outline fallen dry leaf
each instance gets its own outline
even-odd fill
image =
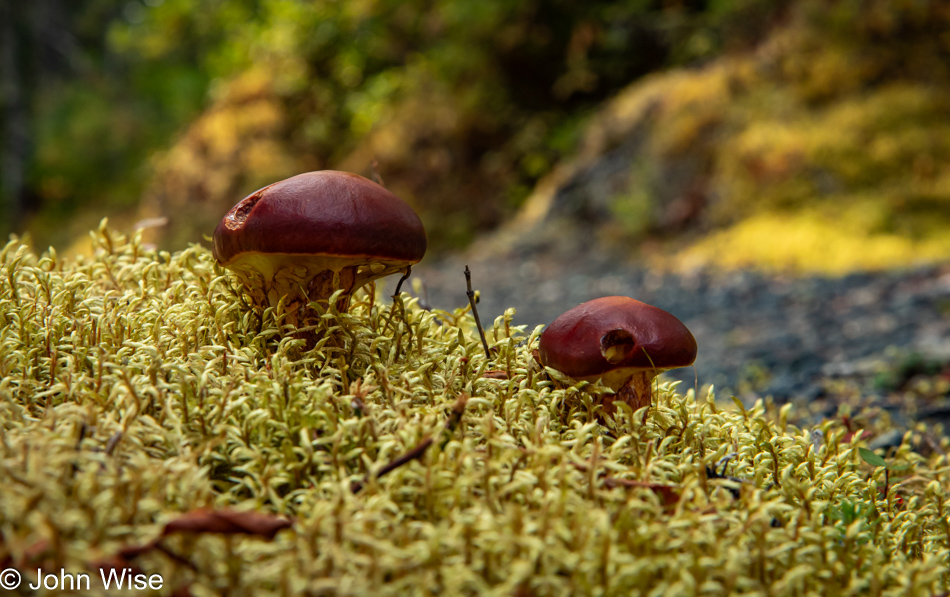
[[[281,530],[292,526],[292,521],[287,519],[252,511],[237,511],[228,509],[216,510],[198,509],[189,512],[166,524],[162,533],[162,537],[181,532],[232,534],[245,534],[259,536],[270,540]]]

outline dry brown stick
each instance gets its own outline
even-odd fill
[[[377,479],[414,460],[421,459],[434,440],[431,436],[427,436],[411,449],[385,465],[376,473],[372,477]],[[452,434],[461,421],[469,396],[463,392],[456,401],[442,431]],[[362,481],[352,482],[351,487],[352,493],[358,493],[369,481],[371,475],[367,474]],[[441,445],[444,447],[448,440]]]
[[[393,303],[385,325],[384,326],[384,333],[388,331],[390,325],[393,320],[397,306],[398,306],[405,319],[405,306],[400,297],[401,287],[404,282],[411,274],[411,265],[408,266],[403,275],[398,282],[394,293],[392,296]],[[407,325],[408,327],[408,321],[406,321]],[[411,333],[411,326],[410,328],[410,335]]]
[[[609,471],[602,470],[596,473],[596,477],[604,477],[603,483],[605,487],[610,488],[622,487],[631,488],[646,488],[652,490],[663,498],[665,502],[674,498],[679,499],[679,487],[675,485],[619,478],[609,476]],[[590,473],[592,469],[591,464],[585,463],[570,461],[569,464],[579,471],[586,473]]]
[[[426,437],[410,450],[386,464],[373,477],[377,479],[391,472],[397,468],[414,460],[420,459],[433,442],[432,437]],[[351,489],[352,493],[358,493],[365,485],[368,481],[371,475],[367,475],[363,481],[358,481],[351,484]]]
[[[476,308],[475,293],[472,288],[471,279],[471,273],[469,268],[466,264],[464,272],[466,280],[467,289],[466,293],[469,299],[472,311],[476,324],[483,346],[486,355],[486,359],[491,360],[490,352],[486,337]]]
[[[404,275],[399,279],[393,297],[394,299],[400,295],[402,285],[409,276],[410,278],[412,268],[411,265],[406,268]]]
[[[420,459],[431,445],[433,441],[431,437],[426,437],[410,450],[399,457],[390,462],[381,469],[375,476],[379,478],[391,472],[397,468],[414,460]]]

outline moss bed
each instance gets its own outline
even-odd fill
[[[207,250],[196,246],[175,254],[157,253],[102,226],[94,235],[95,257],[68,262],[12,241],[0,252],[0,564],[22,570],[25,582],[36,583],[35,570],[97,573],[100,568],[126,568],[163,576],[162,595],[439,595],[938,594],[950,589],[950,468],[945,437],[920,450],[919,437],[942,437],[921,426],[908,430],[899,449],[875,455],[839,422],[827,420],[801,430],[790,406],[775,409],[761,402],[748,409],[661,383],[653,408],[603,417],[595,405],[606,389],[565,379],[533,360],[539,332],[513,325],[511,310],[487,331],[494,359],[487,361],[467,310],[429,313],[404,294],[394,309],[361,291],[347,313],[323,312],[309,341],[283,323],[286,313],[250,309]],[[256,511],[260,525],[184,524],[210,515],[205,510],[234,518]]]

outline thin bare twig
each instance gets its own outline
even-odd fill
[[[393,304],[390,310],[389,316],[384,327],[384,332],[389,330],[389,327],[393,320],[397,305],[405,320],[405,306],[400,296],[402,283],[411,275],[411,266],[408,266],[403,275],[398,282],[394,293],[392,296]],[[409,327],[409,332],[411,335],[411,327]],[[408,328],[408,321],[406,321],[407,325]]]
[[[415,446],[405,453],[391,461],[382,467],[373,477],[377,479],[391,472],[397,468],[414,460],[422,458],[427,450],[433,442],[432,437],[426,437]],[[351,484],[351,493],[357,493],[363,488],[370,478],[369,474],[361,481],[357,481]]]
[[[394,299],[400,295],[402,285],[405,281],[411,274],[411,265],[406,268],[404,275],[399,279],[393,297]]]
[[[362,481],[356,481],[351,484],[351,493],[358,493],[369,481],[371,477],[377,479],[412,461],[421,459],[434,441],[431,436],[427,436],[412,448],[403,454],[384,465],[376,474],[367,474]],[[456,401],[448,418],[443,428],[443,432],[450,435],[457,427],[461,421],[469,396],[463,392]],[[443,448],[448,440],[442,444]]]
[[[466,293],[469,299],[472,311],[476,324],[483,346],[486,355],[486,359],[491,360],[490,352],[486,337],[476,308],[475,293],[472,288],[471,279],[471,273],[469,268],[466,264],[464,272],[466,280],[467,289]]]
[[[426,437],[406,453],[388,463],[376,474],[376,478],[380,478],[385,475],[391,472],[397,468],[414,460],[420,459],[431,445],[433,441],[431,437]]]

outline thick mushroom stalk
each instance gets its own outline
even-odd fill
[[[291,313],[307,302],[327,302],[336,291],[343,291],[336,308],[346,310],[353,292],[373,280],[398,272],[405,272],[424,255],[427,242],[422,223],[411,207],[385,188],[358,175],[334,171],[319,171],[299,175],[265,187],[246,197],[226,214],[215,230],[213,252],[217,261],[239,277],[256,303],[275,307],[283,298]]]
[[[615,392],[615,398],[627,403],[635,410],[650,405],[652,401],[652,382],[659,373],[666,370],[690,365],[694,362],[697,351],[695,339],[683,323],[666,311],[627,297],[606,297],[587,302],[564,313],[548,326],[541,335],[539,353],[542,363],[578,380],[601,381]],[[613,411],[612,402],[604,405],[606,410]]]

